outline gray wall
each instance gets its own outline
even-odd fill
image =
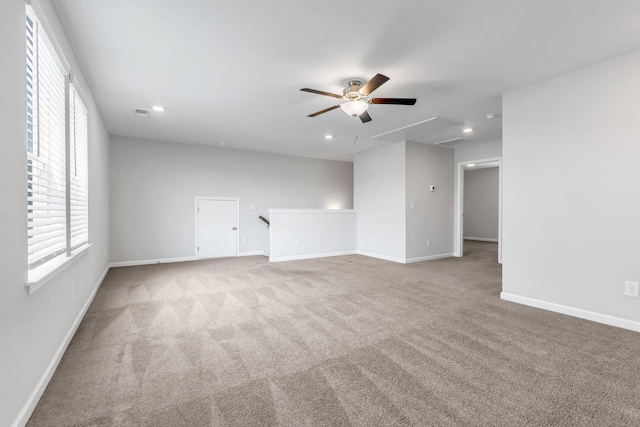
[[[454,153],[452,149],[427,145],[408,141],[406,145],[406,189],[407,193],[406,208],[407,225],[406,229],[407,259],[438,255],[449,254],[453,253]],[[429,185],[433,185],[437,188],[435,192],[429,192]],[[431,240],[431,246],[427,246],[427,240]],[[414,202],[414,209],[411,209],[411,202]]]
[[[404,260],[406,256],[406,216],[405,212],[406,196],[405,157],[405,143],[401,142],[358,153],[354,156],[354,204],[357,211],[357,250],[398,260]]]
[[[0,234],[3,243],[0,248],[0,426],[8,426],[20,421],[19,415],[21,411],[30,402],[29,398],[47,373],[47,369],[97,285],[108,264],[108,136],[81,73],[76,74],[88,98],[89,123],[89,239],[93,245],[88,252],[31,296],[27,295],[24,285],[27,275],[26,165],[25,130],[25,4],[22,0],[0,1],[0,49],[2,56],[0,76],[0,139],[2,146],[0,161]],[[72,68],[79,71],[77,64],[56,14],[49,2],[42,1],[48,18]],[[75,284],[75,299],[70,301],[70,284]]]
[[[112,137],[110,147],[111,262],[120,262],[193,257],[195,241],[194,203],[195,197],[236,197],[240,199],[240,253],[262,252],[268,249],[267,227],[257,216],[269,217],[269,208],[353,208],[353,163],[302,158],[246,151],[118,137]],[[255,210],[249,210],[249,204],[255,204]],[[248,243],[242,243],[242,237],[247,237]]]
[[[638,172],[640,123],[640,51],[636,51],[504,95],[503,186],[503,230],[504,250],[503,291],[510,294],[634,321],[640,323],[640,299],[623,296],[625,280],[640,281],[640,183]]]
[[[488,168],[475,170],[466,170],[464,173],[464,201],[463,205],[464,209],[464,237],[469,238],[488,239],[497,241],[498,237],[499,193],[499,167]]]

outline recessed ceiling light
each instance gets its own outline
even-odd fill
[[[153,106],[152,109],[157,112],[164,112],[165,110],[165,108],[161,106]]]
[[[473,129],[471,128],[465,128],[464,127],[463,132],[468,133],[473,131]]]
[[[333,137],[332,135],[328,134],[329,135],[325,135],[325,139],[332,139]]]
[[[476,165],[474,164],[469,164],[466,166],[470,167],[474,167]]]
[[[220,145],[222,146],[226,146],[229,145],[225,142],[220,142]]]

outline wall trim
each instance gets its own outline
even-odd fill
[[[263,252],[265,251],[248,251],[246,252],[240,252],[238,255],[238,257],[251,256],[265,256],[267,255]]]
[[[454,256],[454,253],[450,252],[452,253],[446,253],[427,256],[411,258],[406,259],[405,262],[407,264],[425,261],[435,260],[438,259],[449,258]]]
[[[157,264],[184,262],[201,260],[193,255],[188,257],[178,257],[172,258],[152,259],[144,260],[124,261],[114,262],[110,263],[109,267],[112,268],[148,265]],[[238,253],[237,257],[248,256],[258,256],[256,255],[266,256],[263,251],[249,251],[247,252],[242,252]],[[207,259],[214,259],[212,258],[201,258],[202,260]]]
[[[92,302],[109,270],[110,266],[108,264],[101,276],[98,280],[91,294],[77,316],[46,368],[36,386],[13,422],[12,427],[22,427],[26,425],[36,406],[43,394],[60,362],[67,348]]]
[[[333,252],[314,254],[308,254],[288,256],[273,257],[269,257],[269,262],[277,262],[298,260],[319,258],[339,256],[356,254],[356,251],[342,251],[338,252]]]
[[[500,241],[496,238],[488,238],[474,237],[470,237],[464,236],[463,239],[466,240],[476,241],[487,242],[492,242],[497,243]]]
[[[522,296],[501,292],[500,298],[504,300],[542,309],[567,315],[588,320],[637,332],[640,332],[640,322],[630,320],[604,314],[572,307]]]
[[[399,258],[386,255],[373,253],[365,251],[359,250],[356,251],[357,254],[370,257],[389,261],[399,263],[405,264],[406,260],[402,258]]]
[[[293,209],[276,208],[272,209],[269,209],[269,213],[356,213],[356,209]]]
[[[355,252],[358,253],[357,254],[370,257],[389,261],[404,264],[408,264],[425,261],[454,257],[456,255],[453,253],[448,253],[438,254],[420,257],[410,258],[406,258],[406,259],[395,257],[379,254],[359,250]]]
[[[137,266],[154,264],[165,263],[172,263],[179,262],[194,261],[198,259],[194,256],[184,257],[168,258],[158,259],[140,260],[128,261],[112,262],[109,266],[110,268],[119,267]]]

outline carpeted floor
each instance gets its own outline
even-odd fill
[[[465,242],[466,257],[403,265],[356,255],[272,264],[262,256],[111,269],[29,422],[28,426],[397,426],[489,425],[494,426],[640,426],[640,334],[499,300],[501,268],[496,261],[496,244]]]

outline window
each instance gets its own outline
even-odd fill
[[[71,85],[69,98],[70,138],[69,150],[70,154],[69,167],[69,178],[70,182],[69,197],[70,239],[69,248],[73,250],[88,242],[88,188],[87,184],[88,160],[87,156],[88,130],[88,120],[86,107],[82,101],[75,85]]]
[[[26,22],[26,133],[27,168],[27,235],[29,282],[34,281],[71,256],[73,251],[88,243],[88,171],[87,148],[88,144],[87,111],[77,86],[46,33],[32,8],[27,5]]]

